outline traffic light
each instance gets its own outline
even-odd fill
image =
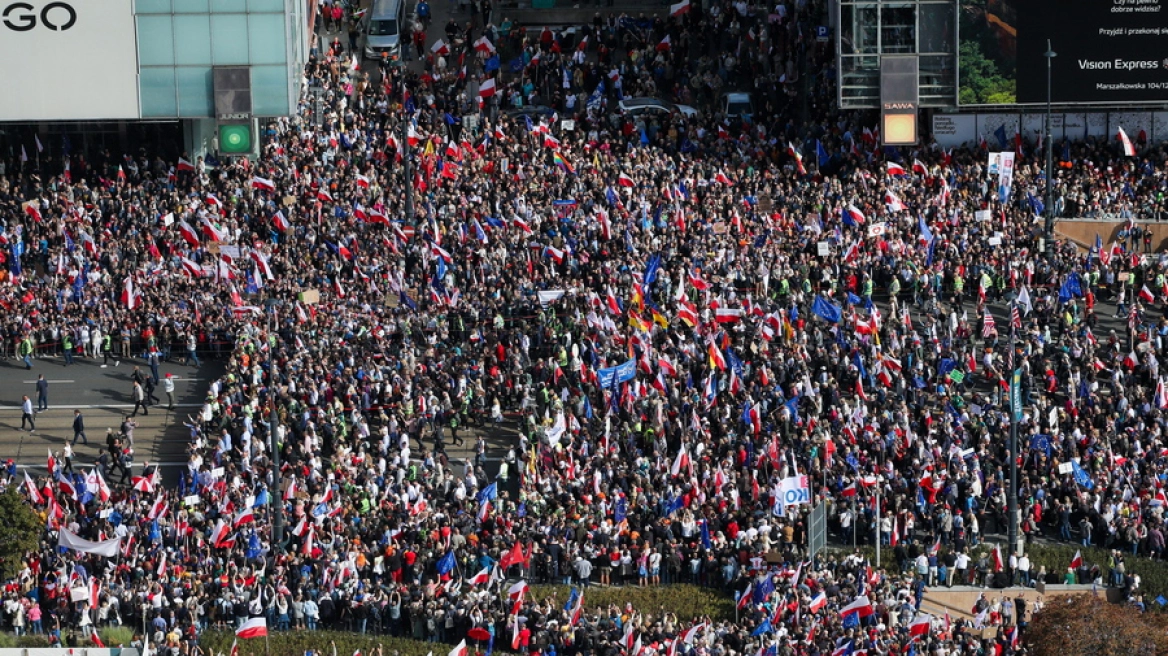
[[[253,151],[253,141],[252,126],[250,122],[246,123],[224,124],[219,125],[219,151],[223,154],[247,154]]]

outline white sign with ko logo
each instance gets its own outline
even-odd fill
[[[787,506],[792,505],[809,504],[811,500],[808,477],[804,475],[799,475],[785,478],[781,481],[780,488],[780,495],[782,503]]]
[[[139,119],[137,46],[132,0],[0,0],[0,75],[4,88],[0,96],[0,121],[34,120]]]

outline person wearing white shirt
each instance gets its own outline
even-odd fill
[[[22,409],[22,417],[21,430],[24,430],[26,423],[29,427],[30,432],[35,431],[35,421],[33,411],[33,405],[29,396],[25,395],[22,398],[21,411]]]

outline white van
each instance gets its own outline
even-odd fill
[[[380,60],[385,53],[389,61],[397,66],[403,62],[403,38],[409,38],[403,33],[407,24],[403,0],[375,0],[372,9],[368,15],[364,54],[366,58]]]

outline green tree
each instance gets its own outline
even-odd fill
[[[963,40],[960,45],[959,59],[960,63],[960,103],[965,104],[1013,104],[1016,98],[1016,86],[1014,81],[1003,76],[996,64],[985,56],[979,44],[971,40]]]
[[[26,553],[35,549],[45,527],[25,499],[19,494],[17,486],[12,485],[0,497],[0,517],[4,518],[0,525],[0,573],[6,578],[14,576],[23,568],[22,560]]]

